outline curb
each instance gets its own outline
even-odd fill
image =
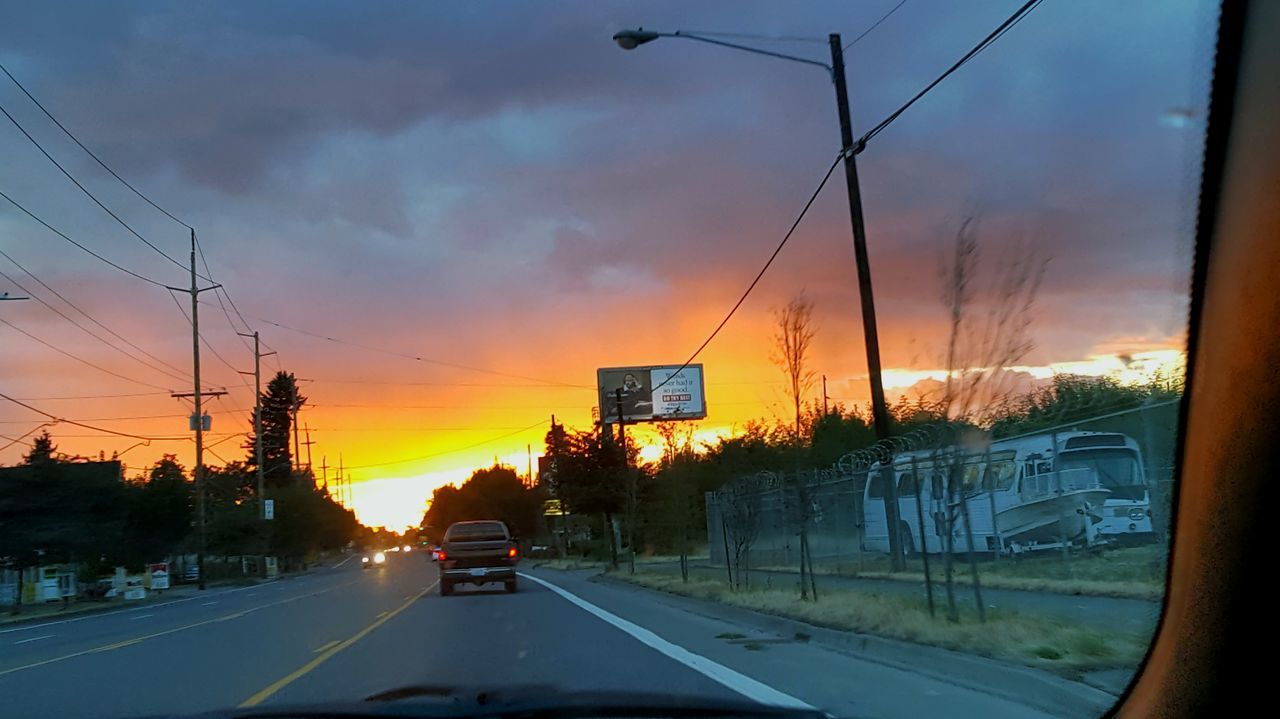
[[[697,598],[687,597],[633,584],[601,573],[591,577],[589,581],[656,595],[681,609],[713,618],[747,624],[784,636],[802,636],[848,655],[922,675],[1059,715],[1100,715],[1111,709],[1120,697],[1087,684],[1069,680],[1038,669],[1020,666],[951,650],[864,634],[826,628],[796,620]]]

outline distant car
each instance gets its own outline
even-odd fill
[[[433,545],[429,547],[430,560],[434,561],[438,561],[441,548]]]
[[[367,553],[362,556],[362,569],[368,569],[371,567],[378,569],[383,569],[386,565],[386,554],[380,550],[372,553]]]
[[[440,577],[439,582],[441,596],[451,595],[457,584],[470,584],[477,586],[492,582],[502,582],[509,593],[517,592],[517,578],[516,569],[519,559],[518,548],[505,524],[500,521],[485,520],[453,523],[447,530],[439,554]]]

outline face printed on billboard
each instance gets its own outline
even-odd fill
[[[681,369],[679,365],[664,366],[605,368],[598,370],[598,385],[600,416],[605,423],[617,422],[620,404],[623,421],[640,422],[674,419],[700,419],[706,416],[704,391],[701,365],[690,365]]]

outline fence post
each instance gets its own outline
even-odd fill
[[[921,539],[920,555],[922,559],[929,611],[931,618],[935,616],[935,605],[929,563],[927,543],[927,537],[923,520],[923,513],[921,489],[919,479],[917,458],[912,455],[912,473],[915,489],[919,535]]]

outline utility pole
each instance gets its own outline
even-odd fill
[[[190,269],[190,288],[168,287],[171,291],[189,293],[191,297],[191,323],[193,331],[193,377],[194,383],[192,397],[194,406],[195,428],[195,465],[193,473],[196,484],[199,546],[197,559],[198,573],[198,588],[202,590],[206,589],[206,575],[204,562],[207,545],[206,499],[205,495],[203,463],[203,435],[204,417],[202,407],[202,392],[200,378],[200,338],[198,322],[198,294],[221,286],[216,284],[203,288],[198,287],[196,234],[193,228],[191,234]],[[219,396],[226,393],[206,393]]]
[[[299,407],[297,397],[297,379],[295,378],[291,385],[291,402],[292,426],[294,443],[293,464],[292,470],[296,472],[300,464],[300,458],[297,416]]]
[[[534,482],[532,466],[531,442],[527,446],[528,459],[527,480],[528,487],[531,488],[534,486]]]
[[[891,429],[883,387],[876,317],[872,287],[863,210],[855,157],[862,147],[854,145],[841,37],[838,33],[828,35],[832,59],[832,78],[836,92],[848,198],[851,220],[855,258],[870,387],[873,426],[879,443],[889,452]],[[891,558],[891,569],[901,571],[904,566],[897,488],[892,478],[892,456],[881,465],[884,477],[886,514]]]
[[[305,427],[304,432],[307,438],[303,444],[307,449],[307,460],[306,469],[309,474],[312,470],[311,445],[315,443],[309,438],[309,427]]]
[[[342,453],[340,453],[337,474],[339,502],[345,509],[346,505],[343,482],[344,474]]]
[[[321,467],[322,471],[322,486],[326,493],[328,492],[327,467],[327,458],[322,455],[322,463]]]
[[[827,391],[827,378],[824,373],[822,376],[823,410],[823,416],[829,415],[828,404],[829,397]]]
[[[243,337],[252,337],[254,342],[254,359],[255,401],[254,420],[255,430],[255,453],[257,484],[258,514],[260,519],[265,519],[266,515],[265,494],[265,478],[262,419],[262,395],[260,365],[260,361],[263,356],[277,354],[273,351],[265,354],[260,351],[259,333],[255,330],[252,334],[236,333]],[[242,371],[241,374],[249,374]]]

